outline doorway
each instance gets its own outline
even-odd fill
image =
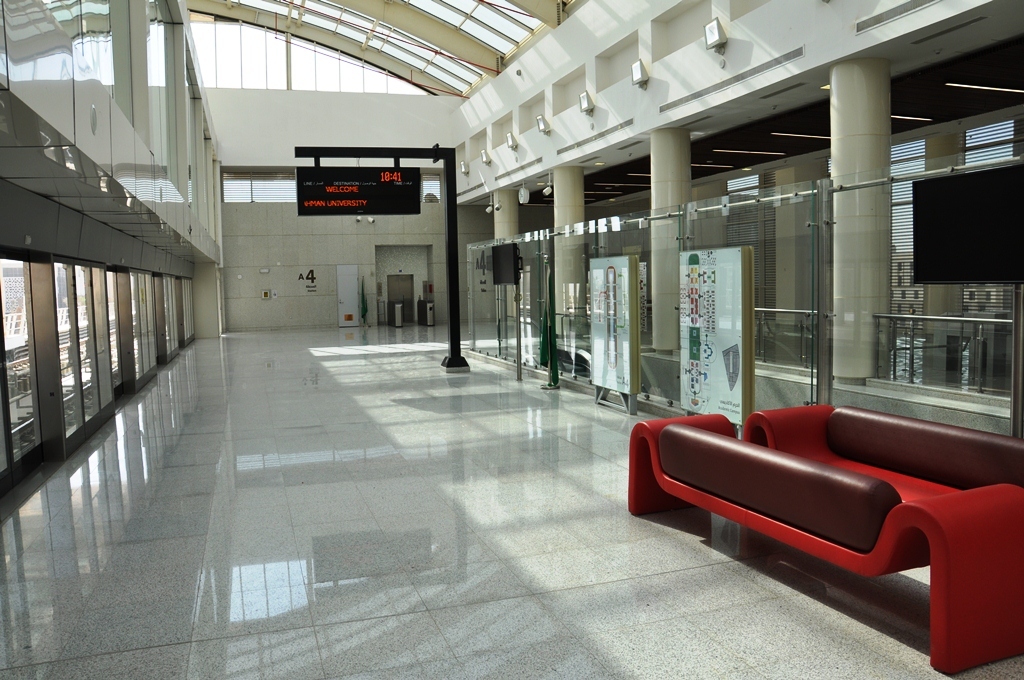
[[[423,294],[418,292],[425,289],[424,284],[432,285],[432,246],[425,245],[415,246],[379,246],[375,247],[376,291],[378,302],[378,323],[382,325],[386,323],[384,315],[393,302],[402,302],[402,317],[403,323],[415,324],[417,301]]]

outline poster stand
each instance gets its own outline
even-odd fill
[[[639,355],[640,345],[637,303],[639,299],[639,261],[635,255],[590,259],[591,321],[591,368],[592,382],[595,387],[595,403],[622,410],[631,415],[636,415],[640,378],[640,366]],[[614,393],[622,403],[611,398]]]

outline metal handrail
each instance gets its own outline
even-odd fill
[[[789,314],[809,320],[815,313],[809,310],[765,308],[754,308],[757,315],[757,327],[755,332],[756,344],[755,354],[761,361],[767,361],[767,334],[774,334],[766,318],[766,314]],[[799,342],[800,364],[805,367],[809,367],[809,352],[805,346],[808,337],[812,330],[807,321],[799,321],[799,328],[800,335]]]
[[[806,316],[810,316],[815,313],[810,310],[787,309],[765,308],[755,308],[755,312],[774,313],[797,314]]]
[[[875,318],[882,319],[943,322],[960,323],[972,323],[1002,325],[1012,325],[1012,320],[1005,319],[985,318],[958,317],[954,316],[929,316],[912,314],[908,315],[886,314],[879,313],[873,315]]]

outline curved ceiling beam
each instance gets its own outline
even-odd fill
[[[551,27],[558,26],[559,9],[558,5],[562,5],[562,0],[505,0],[510,4],[527,13]]]
[[[340,51],[356,59],[362,60],[379,68],[435,92],[448,93],[461,96],[461,92],[454,91],[452,86],[412,67],[408,64],[376,50],[363,50],[362,45],[343,36],[306,23],[298,23],[294,20],[286,29],[286,17],[267,12],[260,12],[249,7],[236,4],[228,5],[218,0],[188,0],[188,10],[216,17],[240,22],[291,35]],[[404,74],[411,74],[407,78]]]

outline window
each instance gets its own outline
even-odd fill
[[[441,202],[441,178],[439,174],[435,174],[421,173],[421,202],[426,203],[437,203]]]
[[[339,92],[409,94],[426,95],[425,89],[380,68],[333,49],[260,27],[214,19],[206,15],[190,14],[191,26],[197,53],[196,58],[206,88],[287,89],[289,79],[288,64],[291,64],[291,88],[295,90]],[[418,61],[417,70],[421,70],[430,59],[443,67],[446,78],[451,78],[453,73],[459,78],[473,82],[479,78],[480,71],[470,70],[429,50],[424,50],[429,60],[412,55],[406,49],[394,48],[389,41],[381,49],[390,56],[405,62]],[[469,86],[457,80],[460,93]],[[309,14],[307,21],[316,25],[315,16]],[[361,46],[364,38],[357,36]],[[333,32],[332,24],[326,27]]]
[[[284,203],[296,201],[294,171],[270,172],[240,172],[224,171],[223,176],[223,199],[225,203],[240,202],[246,203],[257,202],[267,202]]]

